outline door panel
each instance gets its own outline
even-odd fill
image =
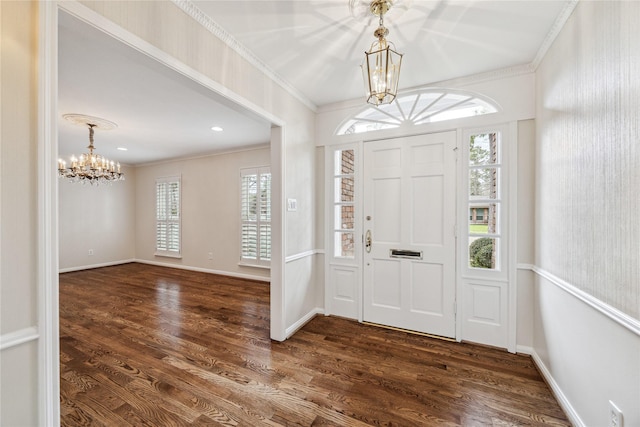
[[[373,184],[373,191],[375,201],[372,210],[373,215],[379,219],[376,231],[377,238],[381,241],[389,243],[399,243],[401,239],[401,222],[402,218],[401,211],[401,186],[403,182],[398,178],[387,179],[384,178],[376,180]]]
[[[363,317],[365,321],[450,337],[455,337],[455,239],[454,235],[455,217],[455,131],[441,134],[424,135],[366,143],[364,153],[364,227],[371,232],[371,246],[364,254]],[[401,250],[400,257],[392,256],[393,250]]]
[[[441,209],[434,208],[434,206],[441,206],[443,201],[442,186],[443,188],[442,176],[436,176],[434,177],[421,177],[412,179],[412,189],[410,203],[413,211],[411,216],[412,222],[412,229],[410,235],[413,244],[429,244],[442,245],[443,240],[442,217],[443,213]],[[423,197],[426,193],[430,197]]]
[[[401,308],[401,296],[399,287],[388,286],[385,284],[400,281],[401,267],[400,262],[393,260],[379,260],[375,265],[375,275],[377,279],[373,284],[373,295],[372,302],[373,306],[397,309]]]

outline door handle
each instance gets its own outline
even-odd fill
[[[371,230],[367,230],[366,234],[365,235],[365,249],[367,253],[370,253],[371,252],[372,240]]]

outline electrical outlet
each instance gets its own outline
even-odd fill
[[[621,410],[611,401],[609,401],[609,427],[623,427],[623,415]]]
[[[88,252],[88,256],[92,256],[94,255],[94,251],[93,249],[89,249]]]

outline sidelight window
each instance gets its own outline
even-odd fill
[[[469,213],[468,232],[468,243],[469,267],[474,268],[500,270],[500,248],[502,239],[501,220],[502,193],[501,182],[502,169],[501,158],[501,132],[488,132],[470,135],[468,142],[468,209]]]
[[[354,258],[355,254],[355,153],[353,149],[335,151],[333,178],[334,186],[333,214],[334,252],[334,257],[350,258]]]

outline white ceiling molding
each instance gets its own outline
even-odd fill
[[[417,88],[407,89],[408,92],[416,89],[422,89],[428,87],[437,87],[456,88],[483,82],[518,76],[531,73],[535,71],[532,64],[529,63],[516,66],[503,68],[490,71],[443,81],[433,83]]]
[[[533,70],[536,70],[551,46],[559,34],[576,7],[579,0],[569,0],[565,7],[558,16],[552,27],[546,37],[539,49],[536,56],[532,62],[532,66]]]
[[[250,50],[245,46],[239,42],[228,32],[203,12],[189,0],[171,0],[189,16],[226,44],[243,58],[309,108],[313,111],[317,112],[318,107],[308,98],[261,60]]]
[[[414,92],[418,92],[438,88],[449,90],[489,81],[514,77],[535,72],[534,66],[530,63],[521,65],[499,69],[477,74],[456,78],[403,89],[399,91],[398,96]],[[362,98],[358,98],[345,101],[341,101],[337,103],[320,106],[318,110],[319,113],[343,109],[347,109],[363,104]]]
[[[233,149],[234,148],[207,153],[200,155],[178,157],[173,157],[168,159],[158,160],[140,163],[132,166],[136,168],[141,167],[155,166],[172,163],[179,161],[184,161],[195,160],[239,153],[263,149],[270,149],[270,143],[266,144],[261,144],[241,147]]]

